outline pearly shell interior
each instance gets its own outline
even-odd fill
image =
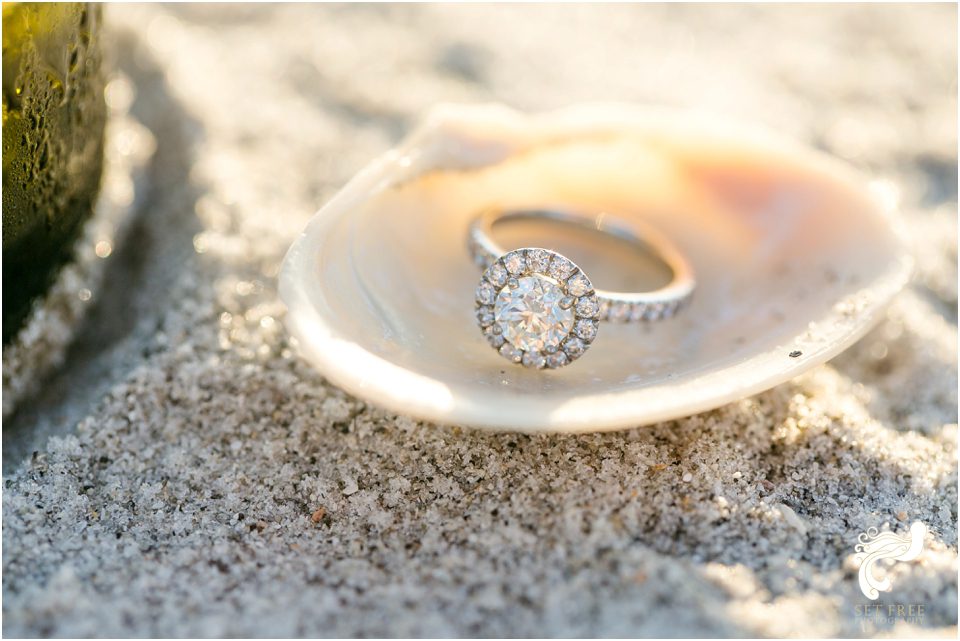
[[[772,387],[839,353],[866,332],[909,276],[910,262],[896,233],[892,205],[843,164],[767,132],[701,115],[618,106],[590,105],[542,115],[525,115],[497,106],[446,106],[436,109],[403,145],[370,164],[313,218],[287,254],[280,278],[280,293],[288,307],[287,323],[304,356],[335,384],[380,406],[437,422],[528,431],[590,431],[630,427],[701,412]],[[640,325],[603,323],[590,351],[574,364],[556,371],[533,371],[511,365],[490,349],[475,325],[473,296],[480,274],[465,246],[468,224],[479,211],[488,208],[570,207],[644,221],[668,235],[692,262],[699,283],[692,303],[672,320]],[[546,238],[584,269],[598,288],[628,290],[637,284],[637,271],[575,239]]]

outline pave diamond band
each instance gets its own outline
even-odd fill
[[[490,345],[511,362],[535,369],[556,369],[569,364],[583,355],[597,336],[600,321],[623,322],[652,321],[670,317],[689,299],[694,287],[693,272],[683,255],[656,231],[602,218],[603,223],[571,213],[552,210],[524,210],[509,212],[487,212],[478,217],[470,227],[468,243],[472,258],[485,271],[475,292],[476,320]],[[504,252],[494,242],[490,233],[493,224],[508,218],[546,218],[614,235],[655,253],[672,271],[672,280],[663,288],[649,292],[612,292],[595,290],[588,276],[570,259],[550,249],[527,247]]]

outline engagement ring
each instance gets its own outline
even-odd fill
[[[559,368],[582,356],[596,338],[600,321],[623,323],[655,321],[672,317],[690,297],[695,286],[692,268],[679,250],[664,236],[650,227],[613,218],[606,214],[591,217],[577,213],[552,210],[488,211],[477,217],[470,226],[468,244],[473,260],[485,271],[476,291],[476,319],[487,340],[506,360],[532,368]],[[525,247],[506,252],[493,240],[492,229],[497,223],[524,220],[544,220],[571,225],[614,236],[659,259],[671,270],[671,280],[664,287],[647,292],[618,292],[595,289],[589,277],[570,259],[555,251],[536,247]]]

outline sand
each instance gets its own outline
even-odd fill
[[[157,137],[148,190],[125,241],[115,248],[101,293],[59,372],[3,426],[3,633],[7,636],[346,636],[365,635],[603,636],[956,635],[957,616],[957,255],[956,8],[952,6],[719,7],[687,6],[154,6],[109,6],[118,67],[132,78],[137,92],[132,111]],[[607,99],[702,107],[769,125],[848,160],[899,190],[918,261],[918,275],[875,330],[841,357],[771,391],[696,417],[617,433],[582,436],[493,434],[416,422],[345,395],[299,360],[288,345],[274,279],[284,252],[311,214],[365,163],[394,143],[437,101],[499,101],[534,110]],[[903,533],[917,519],[929,529],[920,559],[888,568],[894,589],[877,603],[923,606],[922,621],[865,619],[852,556],[858,535],[871,526]]]

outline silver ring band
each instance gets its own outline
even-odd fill
[[[549,220],[611,235],[635,245],[639,250],[655,256],[668,266],[672,273],[672,280],[662,288],[645,292],[618,292],[599,289],[595,291],[600,307],[597,319],[615,322],[647,322],[671,317],[689,300],[695,288],[694,271],[680,250],[661,233],[647,224],[623,221],[604,213],[593,216],[557,209],[491,210],[483,211],[471,224],[468,233],[468,247],[472,258],[479,268],[485,269],[507,252],[493,240],[492,231],[495,224],[508,220]]]

